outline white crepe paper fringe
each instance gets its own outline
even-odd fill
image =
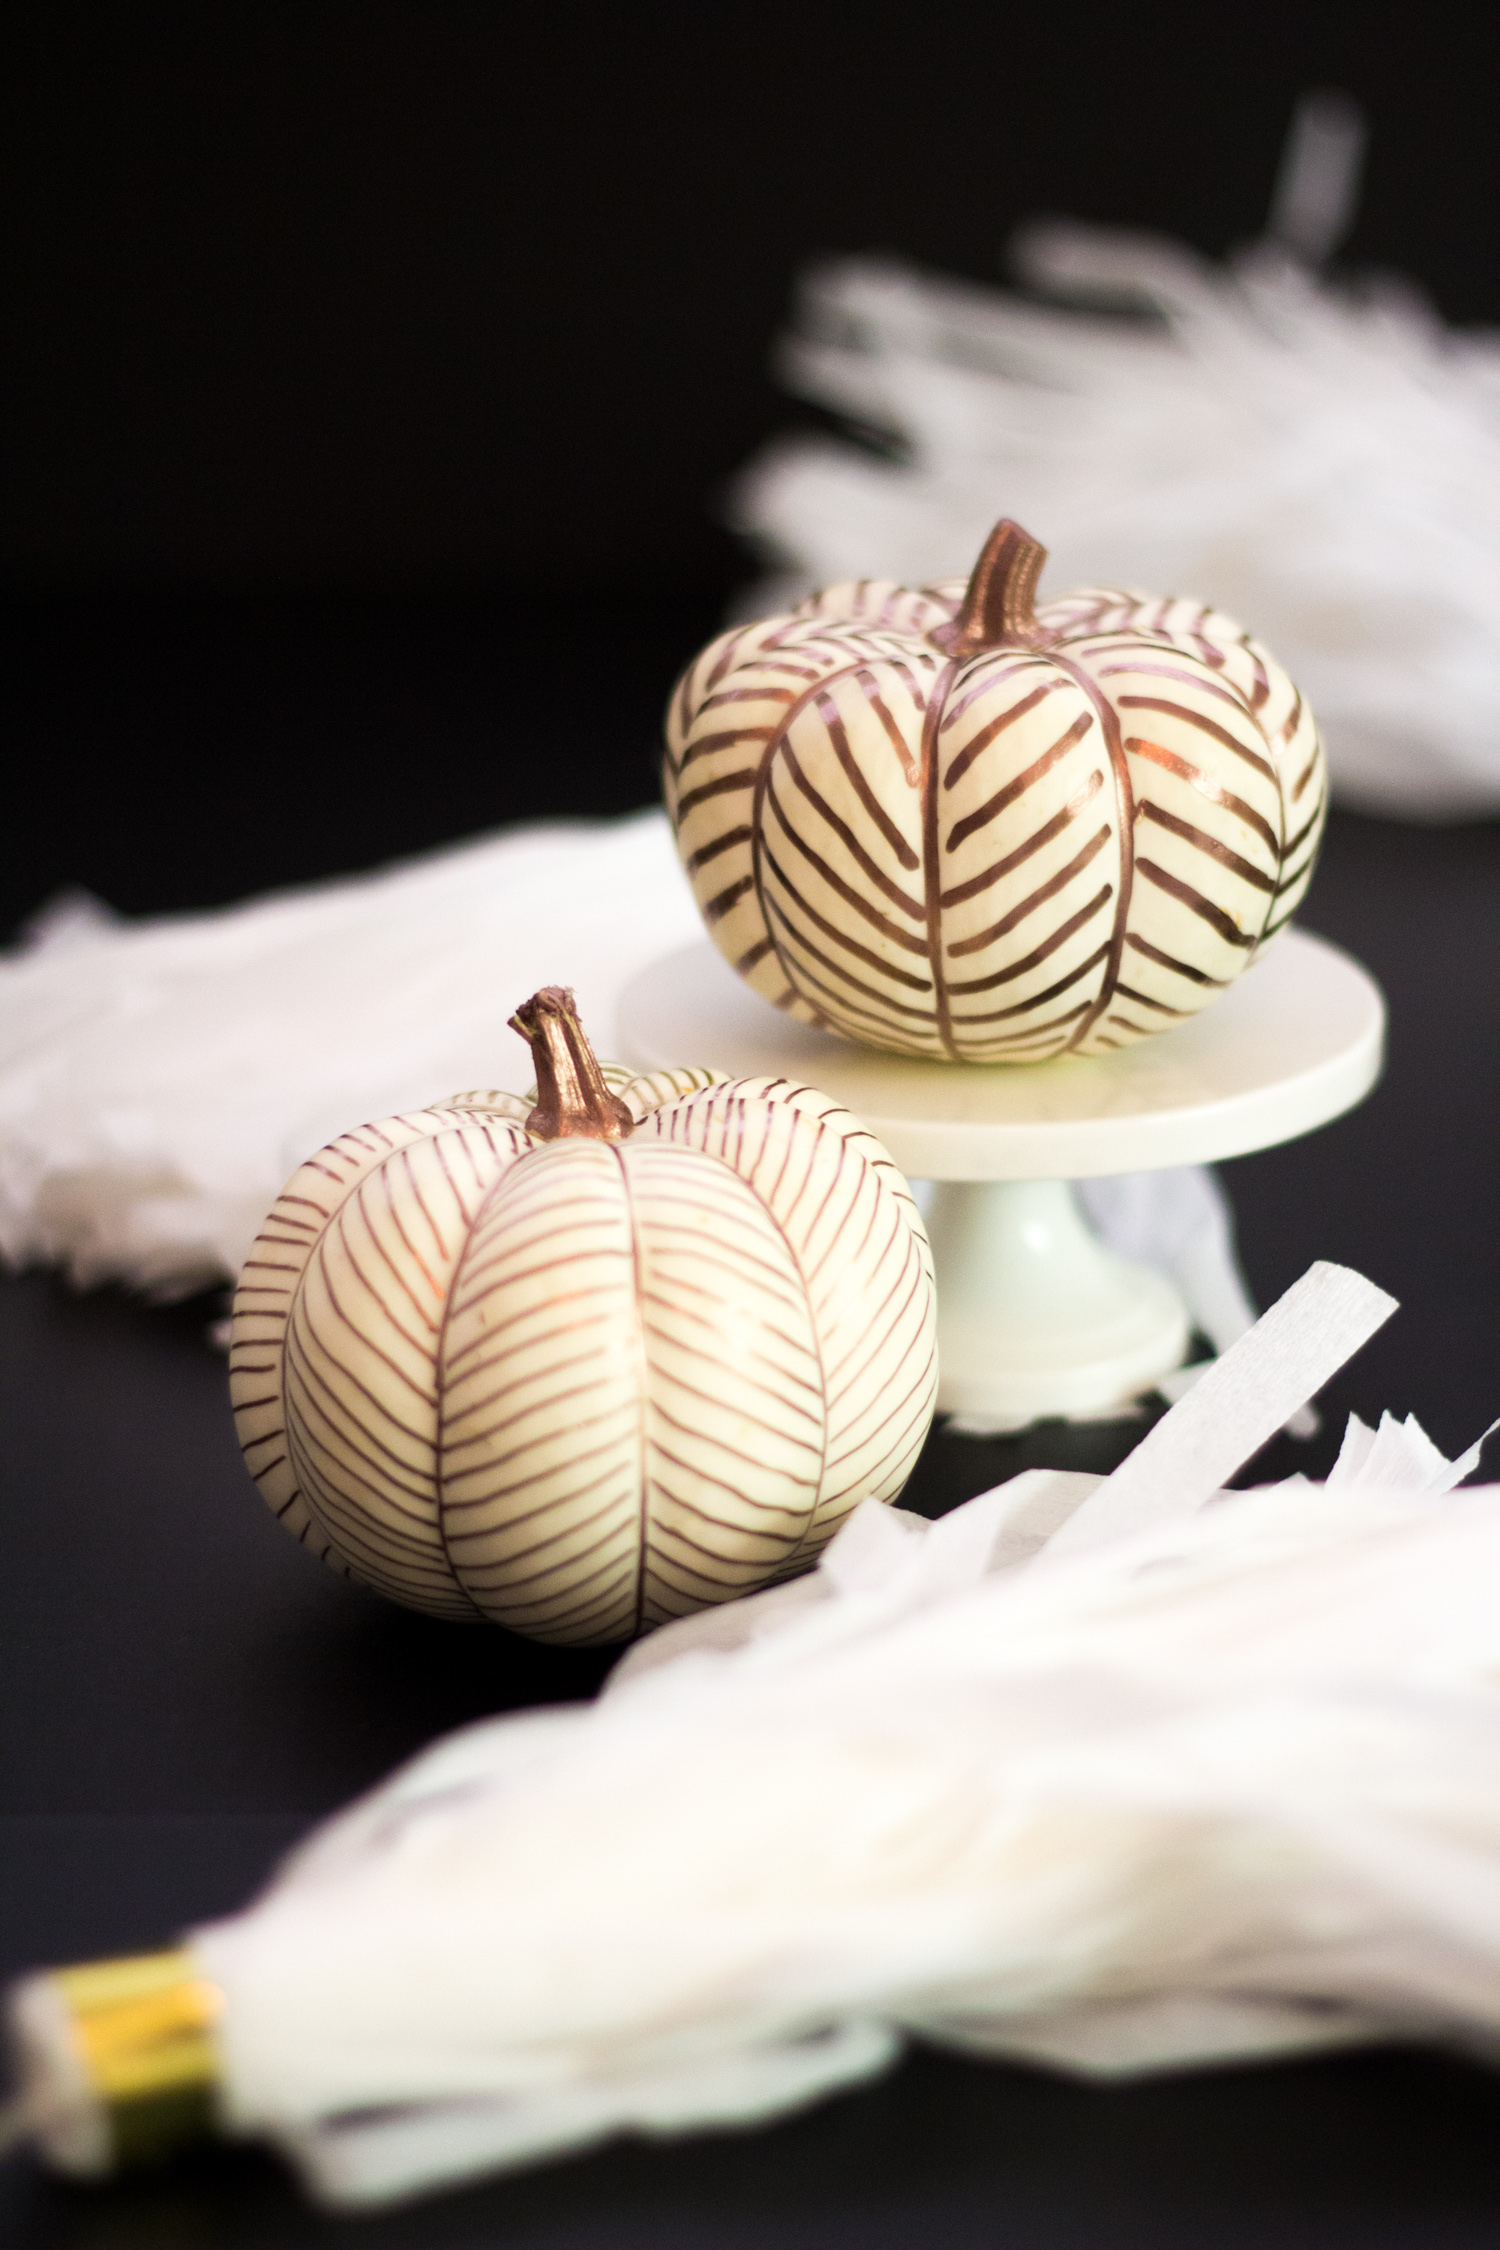
[[[1413,1422],[1354,1423],[1331,1478],[1231,1494],[1212,1486],[1392,1310],[1392,1300],[1346,1269],[1318,1265],[1216,1369],[1131,1459],[1109,1480],[1033,1470],[932,1524],[867,1503],[807,1579],[665,1628],[627,1656],[599,1701],[484,1721],[442,1741],[295,1851],[258,1903],[190,1940],[225,1999],[220,2038],[227,2128],[279,2144],[328,2203],[363,2206],[628,2130],[656,2133],[769,2117],[880,2069],[908,2036],[1105,2075],[1416,2035],[1491,2052],[1500,2026],[1500,1487],[1451,1491],[1475,1457],[1448,1464]]]
[[[65,894],[35,922],[25,952],[0,960],[0,1258],[12,1265],[59,1263],[83,1286],[112,1278],[165,1297],[234,1276],[276,1194],[299,1163],[339,1131],[478,1085],[527,1085],[531,1058],[505,1022],[526,995],[547,982],[573,986],[596,1050],[614,1052],[616,1004],[626,983],[655,957],[702,939],[701,923],[662,813],[649,811],[618,822],[524,828],[481,839],[378,873],[257,900],[218,912],[127,924],[84,894]],[[1235,1263],[1229,1207],[1212,1173],[1196,1167],[1082,1183],[1080,1194],[1109,1245],[1177,1281],[1197,1327],[1221,1350],[1255,1317]]]
[[[1378,812],[1439,821],[1500,809],[1500,339],[1448,329],[1409,283],[1389,276],[1337,287],[1317,274],[1353,212],[1363,128],[1347,100],[1317,96],[1298,114],[1264,241],[1220,268],[1169,241],[1061,222],[1032,225],[1013,245],[1021,275],[1055,300],[1052,307],[875,257],[841,261],[808,272],[777,364],[787,387],[898,443],[898,460],[831,437],[776,442],[740,479],[734,513],[785,574],[753,597],[754,609],[774,608],[818,585],[874,575],[917,584],[965,572],[1000,514],[1021,520],[1052,552],[1043,590],[1108,583],[1213,601],[1269,644],[1319,715],[1336,798]],[[1100,298],[1138,307],[1136,319],[1099,313]]]

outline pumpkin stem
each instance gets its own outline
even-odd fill
[[[1047,551],[1011,519],[1002,519],[992,530],[971,575],[961,608],[952,621],[935,629],[928,638],[951,657],[961,660],[989,649],[1006,646],[1034,646],[1048,638],[1035,618],[1034,594]]]
[[[542,1141],[567,1137],[586,1137],[609,1142],[622,1140],[634,1130],[635,1121],[625,1103],[609,1091],[596,1058],[580,1024],[572,990],[546,986],[521,1005],[510,1020],[510,1027],[531,1044],[539,1100],[526,1119],[526,1131]]]

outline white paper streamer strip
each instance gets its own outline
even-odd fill
[[[1249,1460],[1398,1309],[1397,1301],[1355,1271],[1319,1261],[1196,1382],[1052,1540],[1049,1555],[1062,1556],[1199,1507]]]

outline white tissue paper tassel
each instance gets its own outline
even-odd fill
[[[81,894],[68,894],[38,919],[28,950],[0,961],[0,1260],[62,1264],[82,1285],[116,1278],[166,1297],[233,1276],[287,1175],[335,1133],[474,1085],[528,1082],[530,1060],[504,1025],[512,1008],[543,983],[573,985],[598,1052],[614,1052],[616,1004],[628,980],[659,955],[702,940],[702,926],[662,813],[650,811],[610,824],[523,827],[373,874],[265,898],[220,912],[125,924]],[[1107,1244],[1174,1278],[1196,1324],[1220,1350],[1255,1317],[1235,1263],[1229,1207],[1212,1173],[1195,1167],[1084,1183],[1081,1192]]]
[[[1444,1492],[1456,1471],[1411,1423],[1352,1433],[1334,1480],[1205,1495],[1203,1434],[1189,1398],[1158,1425],[1150,1453],[1159,1504],[1127,1531],[1108,1521],[1110,1481],[1032,1471],[931,1525],[870,1504],[856,1512],[807,1583],[727,1606],[712,1620],[669,1625],[626,1659],[597,1703],[498,1718],[449,1737],[312,1838],[249,1911],[192,1937],[198,1964],[224,1993],[220,2040],[229,2128],[272,2138],[330,2203],[364,2205],[630,2128],[654,2133],[768,2116],[879,2069],[907,2034],[1093,2072],[1137,2070],[1406,2034],[1492,2044],[1500,2019],[1500,1488]],[[1338,1268],[1321,1267],[1221,1364],[1219,1409],[1248,1451],[1284,1418],[1292,1360],[1312,1385],[1390,1309],[1390,1299]],[[1052,1536],[1084,1504],[1094,1540],[1068,1554]]]
[[[1014,246],[1023,278],[1088,310],[1056,309],[877,258],[846,260],[808,273],[778,363],[787,387],[898,443],[899,460],[827,437],[777,442],[741,478],[734,517],[775,559],[784,574],[752,597],[749,614],[844,578],[885,575],[916,584],[962,572],[998,514],[1021,520],[1050,550],[1046,589],[1112,582],[1210,599],[1271,644],[1319,716],[1336,799],[1405,818],[1464,819],[1500,808],[1500,341],[1447,329],[1411,286],[1388,277],[1347,292],[1316,275],[1352,212],[1362,133],[1349,104],[1321,97],[1301,111],[1264,242],[1221,269],[1170,242],[1058,222],[1031,227]],[[1099,315],[1100,296],[1156,314],[1159,325]]]

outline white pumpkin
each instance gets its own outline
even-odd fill
[[[1201,603],[1095,588],[1033,607],[1044,550],[1008,519],[993,532],[971,578],[915,590],[876,580],[834,586],[791,612],[720,635],[685,672],[669,707],[665,789],[684,865],[715,944],[753,988],[794,1016],[878,1048],[951,1060],[1020,1062],[1117,1048],[1193,1015],[1245,969],[1296,908],[1310,878],[1327,807],[1325,770],[1313,716],[1273,658],[1228,618]]]
[[[263,1495],[286,1526],[335,1568],[405,1604],[450,1618],[490,1618],[543,1641],[600,1645],[803,1570],[861,1498],[894,1499],[921,1448],[935,1405],[934,1295],[928,1241],[905,1182],[879,1144],[838,1104],[802,1085],[695,1070],[606,1078],[579,1029],[570,993],[545,988],[512,1021],[532,1043],[540,1092],[535,1108],[509,1095],[480,1093],[343,1134],[300,1168],[274,1206],[239,1280],[232,1330],[231,1387],[241,1445]]]

